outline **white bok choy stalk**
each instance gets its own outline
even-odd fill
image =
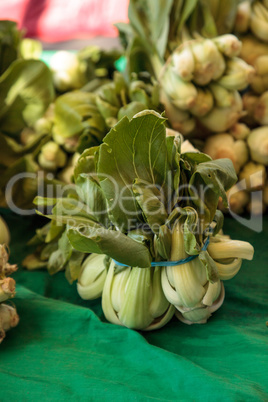
[[[200,323],[205,323],[210,316],[215,311],[222,305],[224,298],[224,287],[221,281],[230,279],[237,274],[241,266],[242,258],[252,260],[254,251],[253,248],[248,242],[230,240],[222,236],[211,237],[207,255],[204,262],[204,255],[199,254],[198,258],[180,265],[165,268],[162,273],[162,284],[165,295],[170,302],[175,305],[177,310],[175,314],[179,320],[187,324]],[[171,260],[175,261],[186,258],[188,255],[185,249],[184,229],[182,224],[177,221],[173,228],[171,252]],[[209,278],[206,272],[214,272],[214,277]]]
[[[107,271],[105,261],[106,256],[102,254],[96,254],[92,253],[94,254],[89,255],[83,263],[81,269],[77,284],[77,290],[82,299],[86,300],[90,300],[95,299],[101,296],[107,274]]]
[[[106,281],[103,289],[102,304],[103,311],[107,319],[112,323],[140,330],[152,330],[160,328],[169,322],[174,314],[175,307],[170,304],[164,295],[161,284],[161,267],[148,268],[130,267],[120,268],[112,261],[110,265]]]

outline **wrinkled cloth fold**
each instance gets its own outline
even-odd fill
[[[46,401],[63,400],[86,401],[90,400],[115,401],[172,401],[176,400],[213,401],[260,401],[268,399],[267,369],[268,365],[267,350],[268,330],[266,323],[268,316],[267,312],[268,277],[267,260],[268,216],[264,222],[264,231],[255,233],[227,217],[225,221],[224,231],[235,239],[250,241],[255,248],[254,261],[244,261],[241,270],[235,278],[225,283],[226,297],[223,306],[205,325],[184,325],[175,318],[162,329],[148,333],[135,331],[107,323],[102,312],[100,300],[82,301],[77,293],[75,284],[69,286],[62,272],[51,277],[45,270],[30,272],[20,269],[14,276],[17,282],[17,294],[15,300],[20,318],[19,326],[9,331],[0,349],[0,377],[2,384],[1,401],[19,400],[32,401],[41,398]],[[34,234],[34,229],[42,224],[39,218],[22,218],[2,209],[1,212],[11,229],[11,263],[17,262],[21,267],[21,261],[29,251],[25,243]]]

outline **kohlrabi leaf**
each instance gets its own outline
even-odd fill
[[[15,60],[0,78],[0,125],[3,132],[9,133],[15,135],[26,126],[31,126],[43,115],[47,108],[54,98],[54,89],[50,70],[42,61],[36,60]]]
[[[70,228],[68,231],[68,237],[73,247],[77,250],[84,253],[90,253],[105,254],[119,262],[135,267],[145,268],[150,266],[152,258],[148,248],[143,244],[132,239],[121,232],[107,229],[103,227],[95,228],[86,226],[83,228]]]
[[[164,124],[165,119],[157,113],[153,111],[144,111],[137,115],[130,121],[125,117],[110,131],[104,139],[104,143],[100,147],[98,167],[98,174],[100,183],[108,203],[113,223],[123,231],[130,229],[129,224],[134,220],[143,221],[141,211],[132,190],[132,185],[135,178],[140,179],[157,186],[163,193],[166,197],[166,180],[169,171],[168,158],[166,143],[166,132]]]

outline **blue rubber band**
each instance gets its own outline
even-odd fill
[[[159,266],[163,267],[181,265],[187,263],[193,260],[198,257],[198,253],[197,255],[193,255],[189,256],[186,258],[176,261],[163,261],[153,262],[151,263],[151,267]],[[202,251],[206,251],[210,241],[210,237],[208,237],[202,249]],[[113,259],[116,265],[124,267],[129,267],[129,265],[124,264],[117,261]]]

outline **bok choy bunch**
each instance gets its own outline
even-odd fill
[[[36,198],[37,211],[51,219],[54,227],[65,227],[60,239],[62,255],[69,256],[72,252],[93,253],[85,262],[79,278],[78,291],[84,299],[98,297],[103,283],[102,306],[106,318],[113,323],[136,329],[148,330],[159,328],[167,323],[177,310],[178,318],[188,323],[204,322],[222,303],[224,295],[221,279],[229,279],[238,272],[242,258],[252,259],[253,249],[249,242],[227,241],[217,235],[222,228],[223,216],[217,209],[219,196],[226,202],[226,191],[236,182],[236,175],[231,161],[227,159],[212,161],[210,157],[194,150],[183,152],[181,148],[182,137],[166,131],[164,117],[154,111],[146,110],[137,114],[130,120],[125,116],[108,133],[100,146],[87,149],[80,157],[75,169],[76,192],[64,198]],[[181,265],[178,261],[186,257],[192,257]]]
[[[245,89],[252,80],[254,75],[254,68],[238,57],[241,49],[241,42],[231,32],[235,22],[238,1],[228,1],[223,4],[206,0],[201,2],[189,0],[183,1],[151,1],[130,0],[129,11],[129,24],[117,24],[126,51],[128,72],[147,70],[156,77],[161,87],[161,99],[172,127],[185,135],[190,134],[200,137],[200,130],[196,129],[201,125],[203,132],[224,132],[237,122],[243,114],[243,106],[239,91]]]

